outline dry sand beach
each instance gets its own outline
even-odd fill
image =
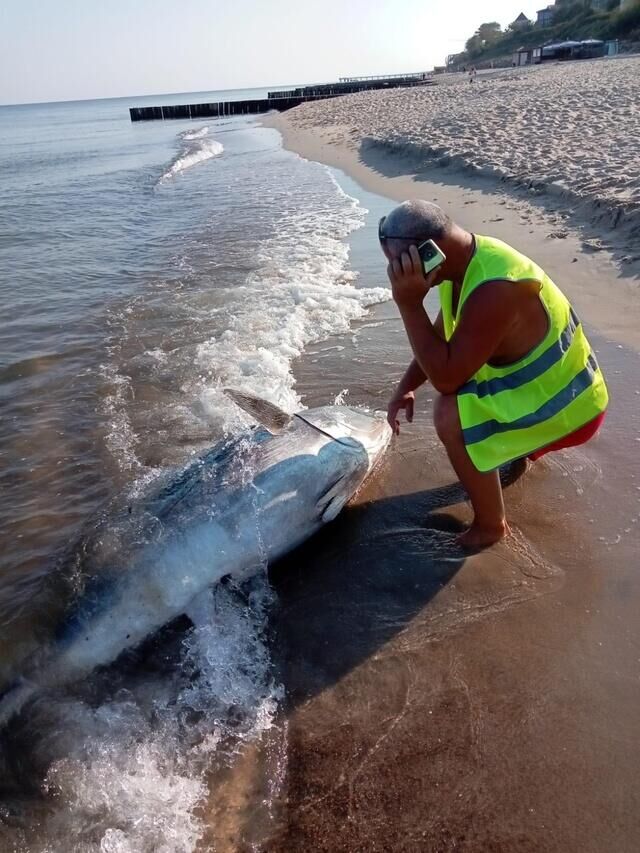
[[[638,281],[639,137],[638,58],[557,66],[495,76],[472,87],[463,78],[421,91],[376,92],[306,105],[269,121],[282,131],[286,147],[341,169],[358,182],[352,191],[369,207],[413,196],[436,201],[469,229],[503,238],[537,260],[567,293],[583,320],[609,383],[612,401],[603,433],[586,447],[549,455],[506,491],[513,537],[483,554],[466,558],[453,544],[453,533],[470,515],[431,425],[432,391],[422,390],[415,424],[403,428],[380,471],[331,530],[273,573],[281,605],[282,670],[290,698],[288,776],[280,807],[280,832],[265,849],[276,851],[447,851],[631,853],[640,849],[640,631],[637,613],[640,599],[640,304]],[[383,407],[410,357],[403,328],[392,302],[375,308],[354,332],[306,353],[297,363],[298,388],[309,405],[326,400],[327,388],[349,388],[348,401]],[[552,180],[586,203],[577,212],[565,197],[540,192]],[[372,256],[363,284],[382,284],[385,264]],[[374,218],[362,236],[377,253]],[[483,176],[459,170],[462,162],[483,168]],[[218,840],[220,849],[239,849],[231,837]],[[433,158],[447,156],[448,168],[439,168]]]
[[[297,130],[311,130],[324,141],[359,150],[362,161],[369,162],[367,152],[371,150],[374,165],[379,152],[413,158],[414,167],[432,164],[460,169],[553,194],[571,207],[578,207],[603,227],[612,227],[634,239],[637,254],[640,229],[640,56],[604,61],[539,66],[481,74],[473,86],[463,74],[443,75],[433,87],[364,93],[303,105],[287,115],[287,123]]]

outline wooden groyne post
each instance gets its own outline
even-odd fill
[[[294,107],[306,101],[319,100],[319,96],[296,96],[220,102],[165,106],[133,107],[129,110],[132,121],[162,120],[175,119],[195,119],[265,113],[274,110],[283,111]]]

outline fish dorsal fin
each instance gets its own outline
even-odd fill
[[[225,388],[224,393],[232,399],[240,408],[265,427],[271,434],[278,434],[287,428],[292,420],[292,416],[288,414],[273,404],[267,401],[234,389]]]

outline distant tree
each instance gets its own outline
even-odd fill
[[[498,22],[481,23],[481,25],[473,36],[466,41],[465,48],[470,57],[476,56],[495,45],[504,35]]]
[[[472,57],[477,55],[482,52],[484,46],[482,41],[476,32],[471,38],[469,38],[465,44],[465,49],[469,56]]]
[[[505,36],[510,36],[514,34],[521,34],[529,32],[534,29],[534,23],[530,20],[520,22],[514,21],[508,26],[504,33]]]
[[[488,46],[496,42],[502,34],[501,25],[497,22],[482,23],[476,33],[484,45]]]

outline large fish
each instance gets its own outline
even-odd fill
[[[84,579],[83,589],[68,610],[51,643],[34,653],[22,667],[22,674],[0,696],[0,724],[6,721],[43,688],[77,681],[99,666],[108,664],[187,609],[193,598],[224,576],[244,577],[287,553],[336,516],[362,484],[387,447],[392,432],[383,417],[341,406],[326,406],[289,416],[267,402],[229,391],[234,400],[264,425],[213,447],[185,469],[151,489],[147,495],[102,522],[74,553]]]

